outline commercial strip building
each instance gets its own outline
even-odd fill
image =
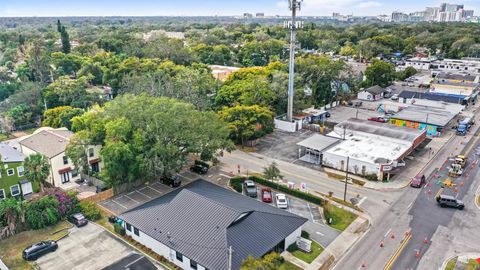
[[[342,122],[334,127],[334,129],[328,136],[324,136],[316,134],[309,138],[303,141],[298,143],[301,160],[342,171],[347,170],[347,158],[348,160],[348,170],[350,173],[363,176],[374,175],[379,179],[383,179],[388,180],[392,174],[396,174],[396,168],[404,165],[404,158],[410,154],[415,149],[424,143],[426,139],[426,131],[409,129],[404,127],[400,127],[392,126],[387,124],[353,118],[351,118],[346,121]]]
[[[420,71],[423,70],[427,71],[431,71],[433,76],[441,72],[463,72],[467,74],[478,75],[480,74],[480,59],[476,58],[452,59],[446,59],[440,60],[436,58],[427,58],[415,57],[406,60],[398,65],[397,66],[397,70],[403,70],[408,67],[412,67]]]
[[[234,192],[204,180],[197,180],[148,202],[121,215],[127,235],[183,269],[215,270],[234,269],[239,269],[243,261],[250,255],[257,259],[271,251],[282,252],[300,237],[302,226],[308,220],[291,213]]]
[[[393,125],[415,129],[422,130],[426,130],[428,136],[441,136],[443,131],[461,111],[461,109],[456,111],[452,110],[448,111],[443,108],[436,108],[428,106],[419,106],[413,105],[405,108],[394,115],[389,119],[389,123]],[[458,105],[462,108],[464,106]]]

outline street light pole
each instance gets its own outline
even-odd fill
[[[344,201],[346,201],[347,194],[348,178],[349,170],[348,172],[349,164],[349,156],[347,156],[347,162],[346,171],[345,182],[344,197]]]

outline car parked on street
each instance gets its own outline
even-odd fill
[[[244,180],[244,191],[247,196],[255,198],[257,197],[257,188],[254,182],[250,180],[246,180],[245,182]]]
[[[371,117],[367,119],[370,121],[371,121],[383,123],[387,122],[387,120],[383,117]]]
[[[190,167],[190,171],[198,174],[206,174],[208,171],[208,167],[204,166],[200,164],[195,164]]]
[[[283,209],[287,209],[288,207],[288,202],[287,198],[285,194],[283,194],[279,193],[275,195],[276,203],[277,207]]]
[[[162,178],[162,182],[166,185],[167,185],[173,188],[175,187],[179,187],[181,185],[181,181],[178,175],[173,175],[175,176],[165,176]]]
[[[416,175],[411,181],[410,186],[416,188],[421,188],[426,182],[426,180],[425,175]]]
[[[68,221],[75,225],[75,226],[80,227],[87,225],[88,221],[82,213],[74,213],[76,214],[72,214],[68,217]]]
[[[452,196],[448,195],[439,195],[436,199],[438,203],[441,207],[447,207],[456,208],[460,210],[463,210],[465,205],[464,206],[464,202]]]
[[[269,188],[262,188],[261,193],[261,197],[263,202],[267,203],[271,203],[272,201],[273,194],[271,189]]]
[[[32,245],[28,247],[23,251],[22,255],[23,259],[30,261],[33,261],[37,259],[41,256],[54,251],[58,248],[58,244],[54,241],[48,240],[50,241],[43,241]]]

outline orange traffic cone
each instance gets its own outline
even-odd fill
[[[464,186],[464,182],[462,182],[464,181],[460,182],[460,186]]]
[[[408,229],[405,233],[406,238],[408,235],[409,237],[410,232]]]
[[[364,263],[363,261],[361,267],[364,268],[366,267],[365,261]]]
[[[428,244],[429,242],[426,236],[423,241],[425,244]]]
[[[392,233],[391,238],[391,239],[395,239],[395,237],[394,233]]]
[[[416,253],[415,255],[418,259],[420,257],[420,253],[419,250],[416,250]]]
[[[458,193],[458,188],[455,187],[454,190],[454,192]]]
[[[380,243],[380,247],[384,248],[382,247],[384,247],[384,242],[382,240]]]
[[[432,192],[430,188],[427,192],[429,194],[433,193]]]

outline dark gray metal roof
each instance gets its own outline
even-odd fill
[[[190,183],[163,196],[148,202],[121,215],[120,218],[136,227],[142,232],[211,270],[220,270],[227,269],[228,257],[228,249],[231,245],[233,250],[232,263],[232,269],[239,269],[243,260],[250,255],[256,258],[262,256],[307,221],[306,219],[226,189],[201,179]]]
[[[437,101],[444,101],[442,102],[461,104],[466,100],[469,98],[462,98],[454,96],[436,94],[428,93],[429,92],[423,93],[411,91],[405,91],[407,90],[403,91],[399,94],[400,99],[401,98],[414,99],[423,99]]]

